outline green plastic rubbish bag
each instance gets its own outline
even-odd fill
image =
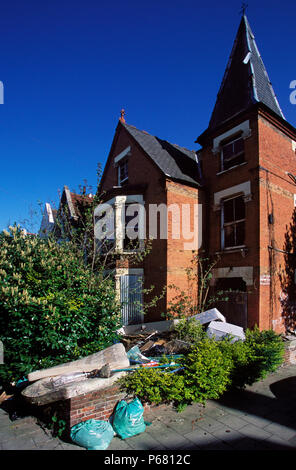
[[[114,430],[118,436],[122,439],[128,438],[141,433],[145,431],[146,427],[143,416],[144,409],[139,399],[136,398],[128,404],[125,400],[121,400],[117,405],[114,415],[112,424]]]
[[[70,436],[73,441],[80,446],[85,448],[89,450],[103,450],[107,449],[109,445],[115,434],[113,429],[111,425],[108,421],[103,421],[92,419],[79,423],[72,427],[71,430]]]

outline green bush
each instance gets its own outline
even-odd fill
[[[226,390],[229,383],[229,375],[232,365],[228,356],[224,357],[217,344],[214,340],[204,338],[204,340],[195,345],[189,354],[182,359],[182,364],[183,368],[180,372],[174,373],[169,373],[161,371],[157,369],[139,369],[134,372],[120,379],[121,387],[134,396],[136,396],[145,401],[157,404],[172,402],[180,409],[184,406],[193,402],[205,403],[207,399],[217,399]]]
[[[223,354],[229,357],[233,364],[230,376],[231,378],[231,387],[242,388],[247,385],[251,385],[255,382],[264,379],[268,374],[273,372],[283,363],[284,357],[284,344],[281,336],[270,330],[266,330],[260,331],[256,326],[254,330],[246,329],[246,338],[244,342],[238,341],[232,344],[228,340],[224,340],[219,343],[220,348]]]
[[[151,402],[156,404],[172,402],[181,410],[184,405],[196,402],[204,404],[209,399],[217,399],[226,391],[232,388],[242,388],[266,377],[268,373],[273,372],[283,363],[284,345],[280,336],[270,330],[260,332],[258,328],[246,331],[246,340],[232,343],[230,338],[216,341],[207,337],[203,332],[199,325],[182,320],[178,325],[182,340],[191,337],[193,343],[190,352],[181,359],[183,369],[176,373],[171,374],[152,369],[140,369],[135,372],[124,377],[120,380],[122,388],[132,395],[137,396],[144,401]]]
[[[194,318],[189,318],[183,317],[177,323],[174,328],[173,334],[179,339],[185,341],[189,343],[196,343],[203,340],[205,336],[204,330],[200,322],[199,322]]]
[[[144,368],[140,368],[133,372],[118,380],[122,388],[130,394],[137,397],[145,402],[157,404],[174,402],[178,403],[182,401],[184,384],[183,376],[177,375],[173,373],[169,374],[158,369],[150,368],[151,369]]]
[[[191,351],[184,359],[184,402],[196,402],[205,403],[207,399],[217,399],[227,388],[230,382],[230,372],[232,369],[232,362],[228,355],[223,355],[217,341],[205,337],[202,341],[194,345]]]
[[[12,227],[9,232],[3,231],[0,235],[0,338],[4,345],[5,364],[0,367],[0,380],[7,381],[15,380],[24,376],[32,370],[44,368],[87,355],[106,347],[111,344],[116,336],[115,332],[119,325],[119,308],[116,301],[114,287],[111,281],[105,280],[100,272],[95,275],[85,266],[83,255],[73,243],[67,242],[59,244],[54,241],[37,237],[24,236],[18,228]]]

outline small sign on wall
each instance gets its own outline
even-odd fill
[[[260,277],[260,285],[270,285],[270,275],[266,274],[262,275]]]

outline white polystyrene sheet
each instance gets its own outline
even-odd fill
[[[237,326],[226,322],[212,321],[209,325],[206,332],[209,337],[215,338],[218,340],[228,335],[233,336],[233,342],[239,340],[245,340],[245,335],[242,327]]]
[[[226,322],[226,320],[224,316],[220,313],[218,309],[214,308],[198,314],[197,314],[190,318],[194,318],[197,320],[202,324],[210,323],[212,321],[217,321]]]

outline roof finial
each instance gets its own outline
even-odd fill
[[[121,113],[120,111],[121,115],[122,116],[118,119],[122,122],[125,123],[124,114],[125,116],[125,110],[123,109],[121,109]]]
[[[242,2],[240,13],[241,14],[244,16],[245,16],[245,13],[248,6],[249,5],[244,2]]]

